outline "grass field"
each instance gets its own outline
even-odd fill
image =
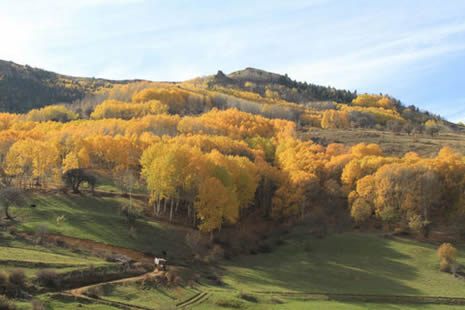
[[[72,250],[53,246],[46,246],[32,243],[29,241],[18,240],[6,233],[0,233],[0,270],[7,271],[22,269],[28,277],[34,277],[39,270],[46,269],[52,269],[59,273],[63,273],[87,268],[91,264],[96,267],[101,266],[110,266],[111,264],[100,258],[80,252],[73,252]]]
[[[450,275],[439,271],[439,263],[436,254],[436,246],[400,238],[389,240],[375,234],[357,233],[334,234],[322,239],[316,239],[310,236],[306,227],[300,227],[286,237],[286,243],[271,253],[239,257],[222,263],[224,287],[222,292],[217,290],[207,301],[193,308],[197,310],[218,308],[220,304],[230,305],[230,308],[259,309],[452,309],[465,308],[460,306],[345,302],[320,300],[326,298],[324,293],[333,293],[371,295],[399,295],[464,297],[465,281],[459,280]],[[323,293],[322,296],[286,296],[290,292]],[[252,295],[259,302],[251,302],[239,298],[239,292]],[[465,263],[464,250],[458,259],[461,264]],[[263,294],[267,292],[279,292],[275,294]],[[276,303],[277,298],[282,304]]]
[[[439,271],[439,261],[436,254],[437,246],[404,238],[385,239],[382,234],[351,232],[331,234],[321,240],[313,237],[308,227],[301,225],[283,237],[284,244],[275,248],[271,253],[242,256],[222,261],[214,270],[216,274],[221,274],[224,286],[215,286],[204,278],[195,289],[175,287],[170,288],[141,286],[135,283],[107,286],[103,298],[110,301],[133,304],[153,309],[174,309],[175,305],[200,292],[207,293],[199,302],[194,302],[185,309],[210,309],[342,309],[454,309],[465,308],[460,306],[409,304],[373,302],[365,303],[350,301],[332,300],[331,294],[341,294],[464,297],[465,282]],[[28,198],[30,203],[36,204],[36,208],[12,208],[12,213],[19,217],[18,230],[35,232],[43,230],[46,224],[48,232],[92,240],[118,246],[153,252],[167,250],[180,263],[187,259],[184,243],[185,231],[166,224],[153,222],[143,218],[138,219],[136,234],[130,234],[126,218],[119,213],[119,208],[128,201],[116,195],[112,197],[94,197],[89,195],[33,194]],[[31,278],[45,263],[59,273],[87,267],[89,263],[96,265],[109,264],[102,259],[64,248],[43,246],[16,239],[4,232],[0,236],[0,264],[3,269],[10,270],[21,266]],[[43,295],[38,297],[51,309],[76,309],[80,302]],[[111,305],[83,304],[84,309],[115,309]],[[465,248],[459,247],[459,263],[465,265]],[[205,274],[211,272],[212,266],[200,266],[198,272]],[[322,293],[318,296],[308,295],[290,295],[286,293]],[[62,224],[56,225],[56,216],[66,216]],[[20,309],[28,309],[27,303],[18,303]],[[252,297],[253,301],[242,298],[244,294]],[[143,201],[136,201],[137,206],[142,207]]]
[[[196,310],[231,309],[267,310],[301,310],[312,309],[317,310],[321,309],[340,310],[366,310],[370,309],[393,310],[418,310],[422,309],[433,310],[457,310],[464,307],[452,305],[408,304],[365,303],[359,302],[343,302],[327,300],[303,299],[294,299],[278,297],[271,298],[258,296],[257,302],[251,302],[241,299],[236,296],[222,295],[224,296],[214,296],[210,298],[204,303],[192,307],[191,309]]]
[[[401,156],[410,151],[415,152],[424,157],[434,157],[442,147],[448,146],[458,152],[465,153],[465,136],[463,132],[458,133],[452,132],[442,132],[438,135],[432,136],[424,134],[412,135],[407,135],[406,133],[396,134],[392,132],[375,130],[350,128],[344,129],[321,129],[320,128],[307,128],[299,134],[303,140],[316,139],[323,143],[343,143],[350,146],[363,142],[368,143],[374,143],[380,145],[385,155],[392,156]]]
[[[89,194],[83,195],[76,195],[56,193],[52,194],[42,194],[36,193],[29,196],[28,204],[35,204],[36,208],[13,208],[12,213],[16,215],[19,221],[18,230],[34,232],[45,230],[49,233],[58,234],[95,241],[145,252],[157,254],[166,249],[171,260],[177,260],[184,256],[186,249],[184,243],[185,232],[170,225],[145,220],[144,217],[139,218],[132,231],[126,217],[119,212],[122,206],[129,203],[128,199],[120,196],[108,197],[94,197]],[[141,208],[145,205],[143,201],[133,199],[134,207]],[[57,226],[56,220],[58,216],[64,216],[65,220]]]
[[[436,253],[437,247],[427,244],[399,238],[392,240],[384,239],[381,235],[358,233],[333,234],[323,239],[312,238],[305,228],[300,228],[288,235],[285,246],[279,247],[274,253],[240,257],[229,264],[223,265],[226,269],[225,282],[232,287],[249,291],[271,291],[320,292],[361,294],[418,295],[461,297],[465,291],[465,281],[460,281],[445,273],[439,272],[439,261]],[[465,265],[465,251],[461,251],[458,262]]]

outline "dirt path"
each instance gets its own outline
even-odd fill
[[[158,276],[162,272],[154,271],[139,276],[110,281],[98,283],[78,288],[72,289],[64,292],[73,295],[79,296],[83,295],[84,292],[90,288],[95,287],[112,284],[123,284],[133,282],[135,282],[147,279]]]
[[[139,262],[149,264],[153,264],[153,257],[132,249],[125,248],[85,239],[84,239],[62,235],[52,234],[46,234],[42,237],[53,242],[62,241],[71,246],[88,250],[102,250],[106,252],[116,253],[120,255],[125,256],[130,259]]]

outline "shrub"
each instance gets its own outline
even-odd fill
[[[440,264],[440,271],[444,272],[448,272],[450,271],[450,267],[451,267],[449,262],[447,260],[441,259]]]
[[[65,241],[59,238],[58,238],[55,240],[56,246],[60,247],[65,248],[67,245]]]
[[[284,302],[278,298],[276,297],[272,297],[270,301],[272,302],[270,303],[277,304],[284,304]]]
[[[440,270],[444,272],[449,272],[454,271],[454,274],[457,269],[456,263],[455,261],[458,254],[458,250],[449,243],[444,243],[439,247],[438,252],[438,256],[440,260]]]
[[[16,306],[4,295],[0,295],[0,309],[3,310],[15,310],[16,308]]]
[[[258,299],[254,296],[246,294],[241,291],[239,294],[239,298],[243,299],[250,302],[257,303],[258,301]]]
[[[50,270],[44,269],[37,272],[37,278],[40,284],[49,287],[55,287],[58,283],[58,277],[57,273],[53,270]]]
[[[99,286],[95,286],[88,288],[85,294],[90,297],[95,298],[101,298],[99,297],[103,295],[103,289]]]
[[[26,277],[25,273],[23,270],[19,269],[18,270],[14,270],[9,273],[9,282],[13,285],[19,288],[21,288],[25,287]]]
[[[438,257],[442,260],[444,259],[450,262],[456,261],[455,260],[458,254],[458,252],[456,248],[451,245],[453,244],[448,243],[444,243],[439,247],[438,252]]]
[[[238,300],[230,299],[219,299],[215,301],[215,305],[222,307],[229,308],[233,308],[237,309],[242,308],[243,304],[243,303]]]

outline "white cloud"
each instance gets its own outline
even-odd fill
[[[445,56],[465,50],[465,42],[457,42],[447,39],[455,35],[465,33],[465,24],[450,24],[425,28],[419,31],[406,33],[397,38],[378,44],[363,46],[352,45],[337,55],[324,58],[318,58],[306,64],[296,64],[285,67],[286,72],[299,79],[349,88],[354,88],[379,82],[397,70],[408,67],[412,70],[425,66],[418,64],[428,59],[435,59],[435,61],[425,65],[433,65],[438,63],[439,56]]]

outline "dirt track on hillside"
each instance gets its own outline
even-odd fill
[[[140,262],[146,264],[153,264],[153,257],[132,249],[125,248],[107,244],[90,240],[67,236],[55,234],[44,234],[42,238],[56,243],[61,241],[73,247],[82,249],[87,250],[99,250],[111,253],[115,253],[126,257],[134,261]]]

